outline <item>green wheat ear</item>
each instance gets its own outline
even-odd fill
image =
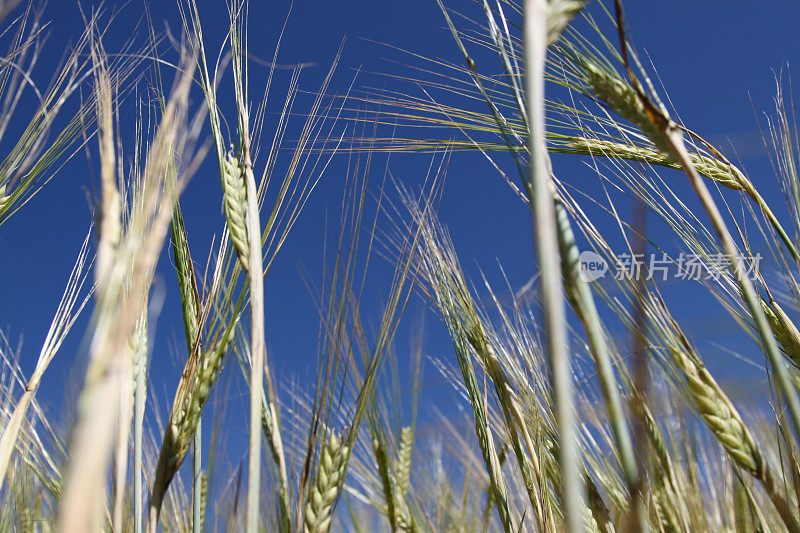
[[[5,184],[0,187],[0,212],[2,212],[11,199],[11,195],[6,195],[7,186]]]
[[[327,444],[323,447],[320,457],[316,481],[306,503],[305,524],[307,533],[323,533],[329,530],[331,521],[331,512],[347,468],[348,447],[332,432]]]
[[[410,473],[412,462],[412,455],[414,439],[414,429],[410,426],[402,427],[401,434],[400,443],[395,466],[399,497],[404,500],[410,487]]]
[[[244,170],[240,160],[231,151],[225,159],[222,179],[224,210],[231,239],[243,270],[249,273],[249,245],[246,222],[246,209],[247,203]]]
[[[800,367],[800,332],[785,312],[776,301],[769,303],[763,300],[761,301],[762,307],[775,337],[787,359],[796,367]]]

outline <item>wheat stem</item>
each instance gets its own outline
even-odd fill
[[[573,386],[567,345],[565,308],[563,298],[556,220],[551,192],[551,183],[545,133],[544,73],[548,39],[546,26],[548,6],[546,0],[526,0],[524,17],[525,69],[527,114],[529,121],[528,151],[530,155],[530,175],[526,182],[528,195],[534,212],[537,257],[541,280],[540,285],[546,349],[551,371],[551,388],[558,432],[562,478],[565,527],[569,533],[577,533],[582,530],[585,511],[573,397]]]
[[[572,307],[584,325],[591,354],[594,360],[607,410],[617,451],[632,501],[636,502],[636,509],[631,510],[635,513],[640,527],[646,527],[642,499],[632,492],[640,490],[640,478],[632,440],[630,434],[607,344],[602,328],[602,324],[589,284],[580,277],[579,252],[566,210],[558,197],[554,194],[555,200],[556,221],[559,228],[559,244],[561,248],[563,270],[567,294],[572,303]]]
[[[143,507],[143,486],[142,482],[143,472],[143,431],[147,389],[147,351],[148,347],[147,330],[147,316],[146,312],[147,306],[145,305],[137,330],[137,353],[135,386],[134,415],[134,439],[133,454],[134,476],[134,533],[142,533]]]
[[[197,428],[193,440],[192,464],[193,468],[192,503],[192,533],[201,533],[203,519],[202,515],[203,497],[203,483],[204,477],[202,467],[202,415],[198,419]]]
[[[248,114],[245,101],[242,79],[241,63],[234,67],[236,72],[235,76],[242,154],[246,193],[246,216],[249,253],[247,260],[250,295],[251,352],[249,442],[248,463],[247,515],[246,526],[247,533],[256,533],[258,529],[259,515],[261,461],[261,446],[262,396],[265,374],[267,374],[267,385],[269,400],[273,400],[274,396],[265,363],[266,356],[265,337],[262,250],[258,195],[251,158]],[[238,39],[232,35],[235,61],[241,61]],[[235,32],[236,21],[232,20],[232,27]]]

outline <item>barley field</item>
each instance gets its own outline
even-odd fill
[[[0,0],[0,357],[0,532],[388,531],[623,532],[800,532],[800,151],[790,70],[798,8],[703,2],[647,6],[619,0],[416,0],[403,3],[210,1],[50,2]],[[361,28],[365,35],[338,36],[339,27]],[[751,135],[729,130],[749,123]],[[384,27],[369,18],[381,11]]]

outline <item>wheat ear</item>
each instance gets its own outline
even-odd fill
[[[5,185],[0,186],[0,213],[2,213],[7,205],[11,202],[11,194],[7,195],[6,194],[7,185],[3,184]]]
[[[386,504],[386,514],[389,521],[391,530],[394,532],[397,528],[397,521],[396,500],[388,466],[387,455],[382,440],[376,436],[373,440],[373,449],[375,456],[376,464],[383,491]]]
[[[670,119],[663,106],[657,107],[645,93],[631,69],[621,1],[615,1],[622,57],[628,76],[635,88],[640,107],[647,109],[646,117],[649,125],[639,125],[655,144],[663,148],[681,165],[715,230],[723,251],[733,261],[732,268],[742,299],[751,315],[764,353],[769,362],[778,389],[787,402],[790,417],[797,432],[800,425],[800,400],[790,381],[788,372],[781,356],[761,304],[761,300],[752,282],[744,272],[742,256],[714,200],[692,161],[683,138],[683,130]],[[773,477],[736,410],[705,368],[699,365],[693,373],[691,367],[686,367],[687,382],[701,414],[733,459],[761,481],[786,525],[791,531],[800,531],[800,527],[784,497],[776,487]],[[681,341],[678,351],[691,349],[688,343],[670,316],[673,328],[680,334]],[[698,357],[693,360],[678,357],[678,362],[699,362]],[[787,247],[793,251],[793,246],[790,242]]]
[[[340,489],[347,466],[348,447],[332,432],[327,444],[322,449],[320,457],[316,481],[307,499],[305,510],[305,532],[310,533],[324,533],[328,531],[330,526],[332,508]]]
[[[588,0],[550,0],[548,5],[546,21],[547,43],[552,44],[556,42],[572,20],[588,2]]]
[[[591,155],[601,155],[605,157],[613,157],[667,167],[680,170],[680,165],[673,160],[669,154],[652,147],[642,146],[584,137],[570,137],[563,138],[566,147],[552,146],[549,151],[557,153],[561,152]],[[698,172],[704,176],[731,190],[742,190],[745,186],[747,179],[740,169],[732,165],[728,165],[718,159],[697,153],[691,153],[690,156]]]
[[[395,464],[395,472],[398,494],[401,501],[404,501],[410,487],[410,474],[412,462],[412,456],[414,440],[414,430],[412,426],[406,426],[401,429],[400,443]]]
[[[182,307],[188,355],[192,353],[195,344],[200,342],[200,318],[202,312],[195,274],[179,200],[175,207],[171,227],[172,247]],[[202,470],[202,411],[198,416],[197,425],[193,440],[192,465],[193,469],[192,498],[192,533],[199,533],[202,520],[201,514]]]
[[[619,115],[634,124],[663,152],[688,173],[693,172],[712,178],[728,173],[732,179],[759,207],[796,262],[800,262],[800,253],[769,205],[750,181],[717,150],[709,143],[693,132],[672,122],[660,101],[654,105],[644,93],[639,82],[629,68],[629,48],[624,36],[624,29],[621,25],[621,52],[632,83],[627,82],[614,70],[585,55],[569,44],[560,49],[567,63],[565,67],[575,72],[585,85],[577,89],[605,103]],[[685,130],[692,138],[708,149],[718,161],[695,160],[695,154],[690,154],[679,137]],[[732,181],[724,179],[722,185]],[[694,170],[688,170],[687,165],[691,165]],[[695,188],[705,186],[700,182]],[[701,168],[711,174],[704,173]]]
[[[222,182],[224,211],[232,242],[236,251],[243,270],[249,272],[249,245],[246,218],[247,197],[244,168],[239,159],[233,153],[229,153],[223,164]]]
[[[781,489],[776,484],[775,478],[767,462],[734,405],[702,363],[678,325],[672,317],[667,315],[664,306],[660,305],[661,314],[653,313],[665,319],[672,333],[665,343],[675,365],[685,379],[690,398],[702,418],[736,465],[748,472],[760,481],[788,529],[794,532],[800,532],[800,527]]]
[[[766,301],[762,300],[762,307],[777,341],[785,355],[792,363],[796,367],[800,367],[800,332],[785,312],[777,302],[773,300],[768,304]]]
[[[230,327],[222,333],[222,337],[213,348],[208,350],[201,356],[197,356],[200,347],[195,347],[183,371],[163,439],[158,459],[149,505],[148,530],[152,533],[156,531],[161,507],[166,490],[185,457],[195,434],[200,415],[216,380],[235,329]]]
[[[171,241],[181,301],[187,348],[190,353],[198,339],[199,335],[201,308],[197,286],[180,204],[176,202],[171,225]]]

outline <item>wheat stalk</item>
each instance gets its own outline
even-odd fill
[[[574,409],[574,395],[566,329],[566,319],[560,263],[557,222],[551,190],[552,185],[545,133],[545,64],[549,34],[546,27],[548,5],[545,0],[526,0],[524,13],[525,81],[528,124],[528,152],[531,156],[525,182],[528,197],[533,210],[536,241],[536,255],[541,278],[540,289],[544,323],[543,329],[551,375],[551,391],[556,417],[561,467],[565,526],[568,533],[578,533],[582,528],[582,518],[585,514],[584,491],[581,475],[578,440]]]
[[[133,340],[132,352],[135,356],[134,365],[134,381],[135,385],[134,398],[134,436],[133,457],[134,479],[134,533],[141,533],[143,512],[144,512],[142,479],[143,473],[143,447],[144,419],[147,389],[147,361],[148,345],[146,304],[143,308],[144,312],[140,318]]]
[[[142,295],[148,293],[159,254],[165,240],[174,202],[179,190],[180,183],[168,183],[165,178],[168,157],[187,148],[191,138],[184,127],[189,89],[191,85],[192,68],[188,67],[173,91],[160,124],[149,148],[140,184],[135,190],[131,203],[133,209],[116,251],[112,245],[116,238],[107,234],[108,244],[103,250],[113,251],[113,259],[98,257],[97,273],[98,285],[97,296],[98,304],[90,350],[90,360],[79,406],[78,423],[74,432],[72,455],[61,505],[58,526],[61,531],[94,531],[100,524],[105,472],[113,440],[115,416],[114,409],[123,390],[118,378],[122,365],[131,363],[121,357],[128,352],[128,344],[141,314]],[[109,85],[102,82],[103,70],[99,70],[100,81],[97,85],[101,91]],[[112,157],[107,148],[107,143],[101,143],[104,157]],[[114,195],[110,194],[102,199],[113,205]],[[117,223],[110,222],[102,226],[113,229]],[[113,214],[113,209],[104,211],[104,217]],[[103,168],[116,167],[104,161]]]
[[[250,297],[250,341],[251,345],[249,436],[246,529],[247,533],[257,533],[259,525],[261,454],[262,390],[266,381],[267,396],[271,403],[275,403],[275,395],[266,361],[266,353],[263,278],[263,250],[258,191],[253,170],[247,91],[243,60],[247,53],[243,22],[244,2],[233,2],[230,7],[230,35],[237,114],[238,132],[241,144],[241,159],[239,163],[243,171],[244,197],[237,193],[236,200],[240,203],[232,208],[237,214],[246,213],[245,220],[228,218],[229,226],[244,222],[246,247],[236,249],[240,258],[247,257],[243,265],[248,274]],[[280,440],[280,433],[276,432],[275,439]],[[239,232],[241,227],[234,230]]]

